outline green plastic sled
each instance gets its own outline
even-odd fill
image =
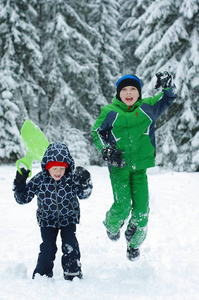
[[[20,168],[20,164],[24,165],[29,171],[30,169],[29,177],[31,176],[32,172],[32,164],[34,160],[36,160],[41,161],[46,150],[49,144],[49,143],[45,136],[42,132],[37,125],[34,124],[31,120],[27,119],[24,123],[21,129],[21,136],[23,140],[25,147],[27,151],[25,157],[21,158],[22,159],[17,160],[16,165],[18,170],[21,175],[22,173]]]

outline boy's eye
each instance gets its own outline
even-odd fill
[[[128,89],[131,90],[133,91],[137,89],[135,87],[131,87],[131,88]],[[122,91],[126,91],[127,89],[125,86],[123,89],[122,87]]]

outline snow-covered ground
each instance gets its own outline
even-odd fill
[[[16,171],[15,166],[0,166],[0,173],[0,300],[61,300],[74,299],[83,300],[96,299],[111,300],[121,299],[158,300],[162,299],[169,300],[198,299],[199,293],[199,173],[178,173],[170,171],[164,171],[157,168],[151,169],[148,174],[150,193],[150,216],[148,234],[147,238],[141,248],[141,258],[135,262],[128,261],[126,257],[126,246],[123,233],[126,226],[122,229],[121,239],[117,242],[112,242],[108,239],[102,222],[106,211],[112,203],[112,193],[107,168],[94,166],[88,168],[92,175],[94,186],[93,194],[89,199],[80,201],[81,211],[81,223],[77,227],[77,234],[80,245],[82,258],[81,259],[84,276],[83,280],[76,279],[72,282],[66,281],[62,278],[60,240],[58,238],[58,249],[54,270],[54,279],[42,277],[31,280],[32,272],[36,263],[40,241],[40,234],[35,215],[36,205],[36,198],[29,204],[21,206],[15,202],[12,190],[12,182]],[[33,170],[33,175],[40,170],[37,164]]]

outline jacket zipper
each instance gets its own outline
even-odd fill
[[[129,131],[128,115],[126,112],[126,116],[127,128],[128,134],[129,144],[130,152],[131,154],[131,147],[132,149],[131,142],[131,137]],[[132,165],[132,159],[130,154],[130,164]]]
[[[57,183],[55,180],[55,196],[56,200],[57,212],[58,224],[58,228],[60,228],[60,217],[58,204],[57,189]]]

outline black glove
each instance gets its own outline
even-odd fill
[[[84,168],[79,166],[77,168],[76,166],[75,174],[76,180],[81,184],[86,184],[90,181],[91,177],[90,173]]]
[[[102,152],[103,159],[109,163],[113,166],[118,167],[124,167],[125,165],[125,161],[121,156],[123,152],[119,150],[116,149],[114,145],[110,145],[103,149]]]
[[[87,199],[90,195],[92,191],[93,186],[90,173],[85,169],[82,167],[78,166],[77,168],[76,166],[74,177],[76,184],[76,192],[79,199]]]
[[[21,169],[22,174],[20,174],[17,170],[15,181],[17,184],[21,184],[26,183],[26,179],[27,179],[30,172],[30,170],[27,170],[24,168]]]
[[[160,87],[164,88],[162,89],[169,88],[171,86],[172,82],[172,75],[166,71],[164,72],[160,72],[156,73],[157,81],[155,87],[155,89],[158,89]]]

